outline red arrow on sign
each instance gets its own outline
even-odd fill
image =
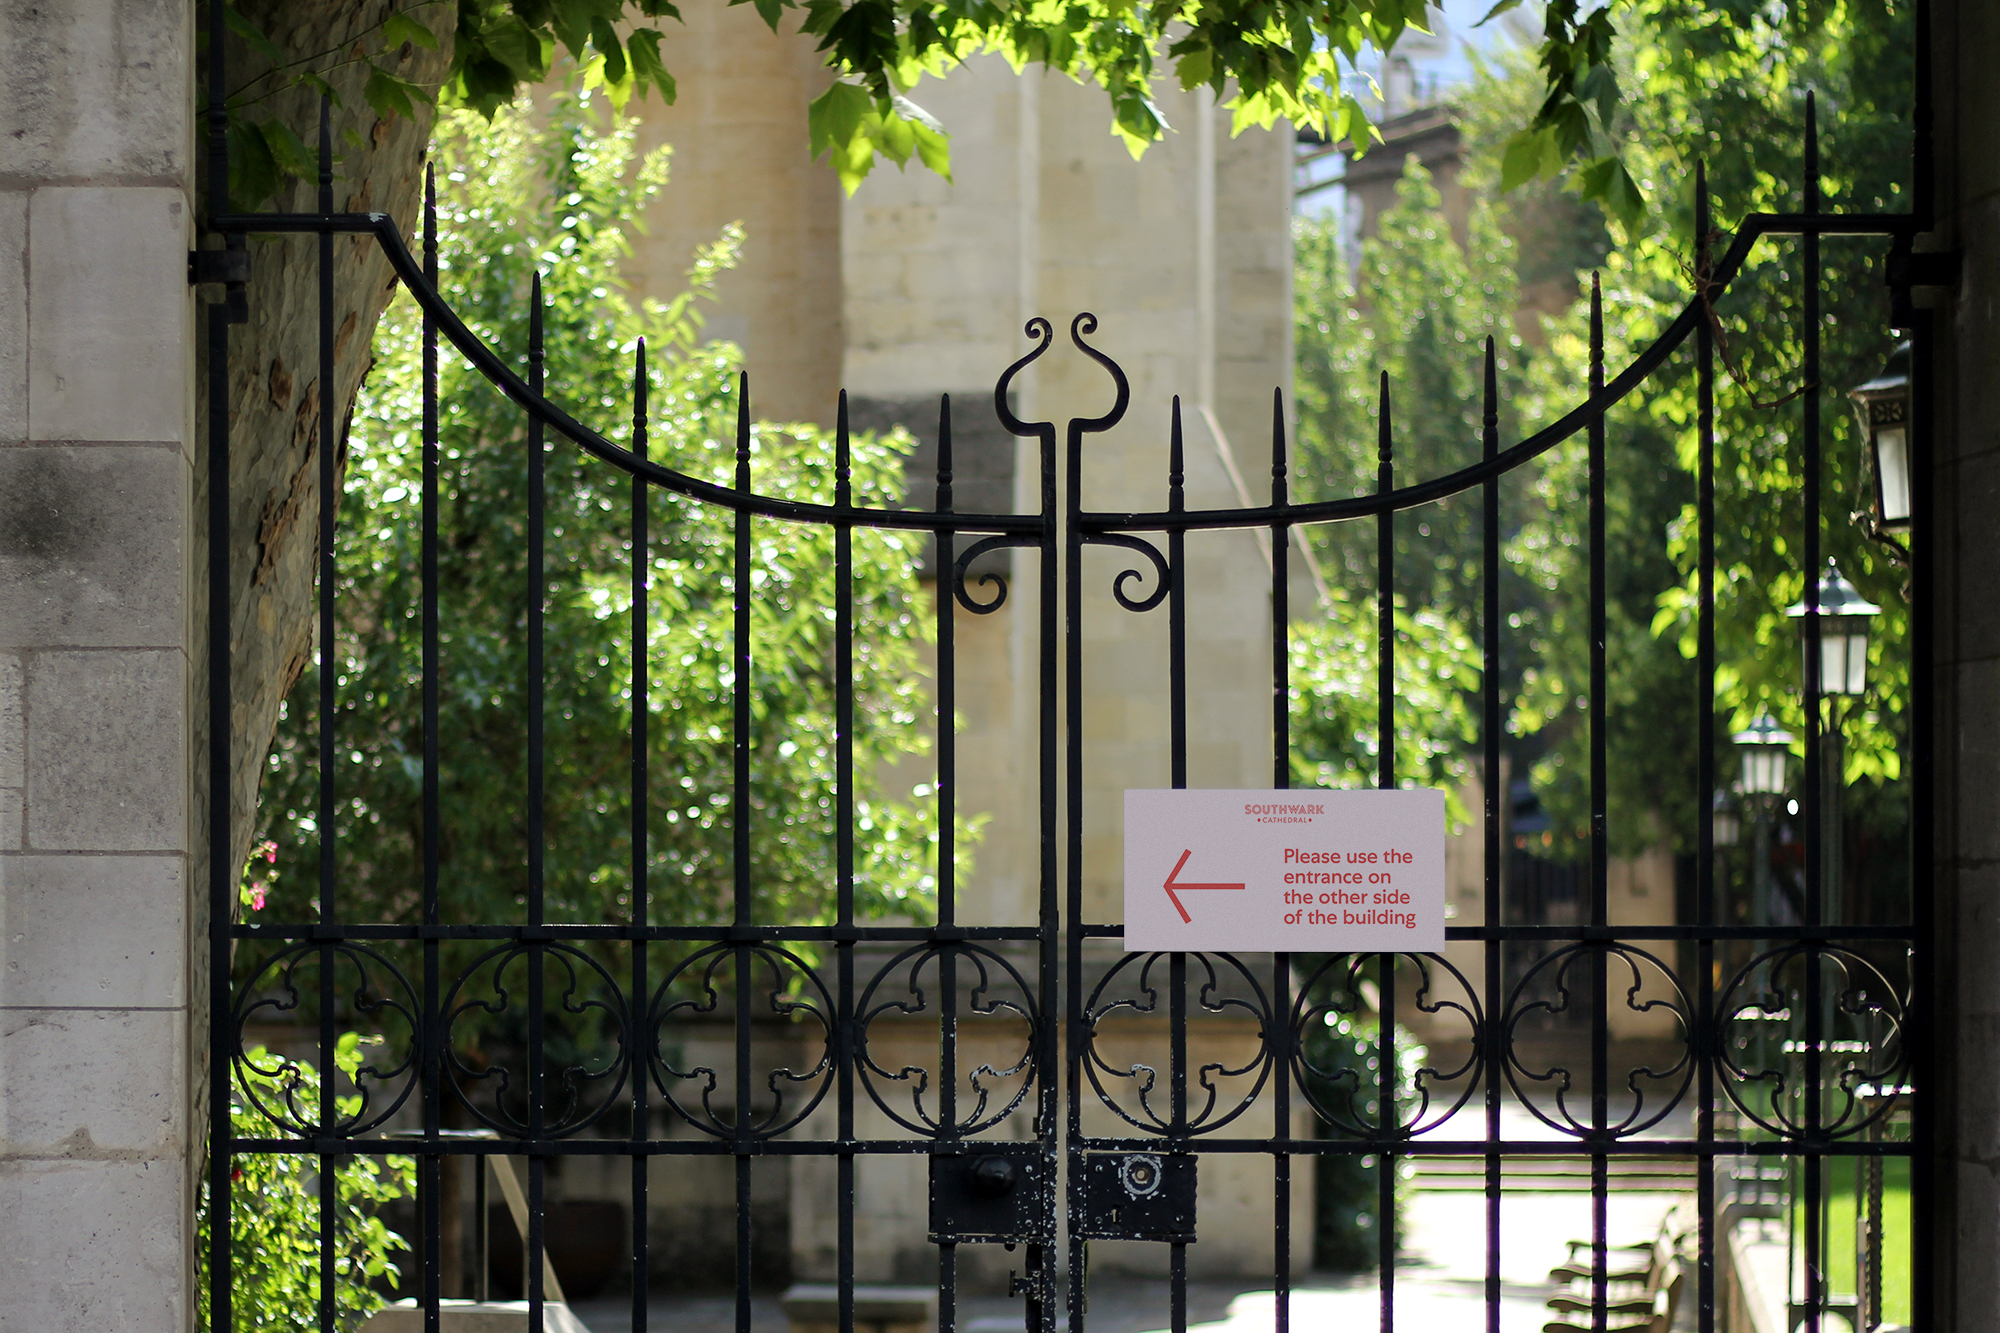
[[[1184,922],[1191,925],[1191,917],[1175,891],[1204,890],[1242,890],[1247,886],[1243,883],[1177,883],[1177,876],[1191,855],[1191,848],[1184,851],[1162,886]]]

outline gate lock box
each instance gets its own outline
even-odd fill
[[[1091,1153],[1084,1156],[1078,1234],[1085,1239],[1134,1240],[1193,1243],[1196,1239],[1197,1158],[1147,1153]]]
[[[1054,1243],[1053,1187],[1055,1172],[1052,1163],[1039,1151],[992,1151],[981,1149],[958,1155],[935,1155],[930,1158],[930,1242],[935,1243]]]

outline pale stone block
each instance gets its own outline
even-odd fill
[[[18,789],[0,789],[0,849],[13,849],[21,846],[23,831],[23,793]]]
[[[190,525],[190,475],[180,452],[162,447],[59,446],[0,449],[0,628],[0,641],[14,647],[59,646],[182,647],[185,641],[186,535]],[[0,786],[13,785],[6,776],[5,683],[0,678]]]
[[[5,1254],[7,1300],[0,1302],[0,1333],[98,1333],[107,1329],[170,1333],[188,1327],[192,1203],[187,1196],[185,1166],[180,1162],[104,1161],[0,1161],[0,1254]]]
[[[0,651],[0,788],[20,788],[24,781],[24,739],[22,717],[22,669],[19,655]],[[5,481],[0,481],[0,492],[4,492]],[[5,612],[0,609],[0,620],[5,620]],[[4,475],[4,466],[0,464],[0,475]],[[5,573],[0,571],[0,580],[4,581]],[[0,563],[0,570],[4,571],[4,563]]]
[[[97,0],[93,3],[9,4],[0,31],[0,121],[9,126],[8,171],[38,178],[118,178],[156,181],[188,173],[193,101],[187,79],[193,64],[187,6],[174,0]]]
[[[37,653],[26,671],[28,779],[26,805],[28,845],[43,850],[173,850],[186,843],[186,664],[179,654],[166,651],[74,651]]]
[[[27,218],[28,196],[25,192],[0,192],[0,443],[27,439]]]
[[[190,231],[187,202],[181,190],[166,187],[60,187],[35,190],[29,208],[28,435],[35,440],[180,442],[183,437],[193,299],[186,278]]]
[[[16,856],[0,862],[0,1006],[120,1007],[125,1006],[172,1007],[185,999],[185,867],[179,857],[65,856]]]
[[[0,1009],[0,1154],[87,1157],[112,1153],[177,1154],[184,1145],[186,1016],[182,1011],[150,1009]]]

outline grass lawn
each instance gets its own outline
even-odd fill
[[[1908,1158],[1884,1158],[1882,1272],[1883,1322],[1909,1323],[1911,1307],[1911,1233],[1910,1164]],[[1832,1291],[1845,1295],[1857,1293],[1857,1186],[1866,1178],[1858,1173],[1859,1159],[1833,1159],[1825,1164],[1824,1186],[1828,1275]],[[1795,1167],[1793,1224],[1795,1238],[1804,1239],[1803,1194]]]

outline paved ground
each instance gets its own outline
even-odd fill
[[[1484,1328],[1485,1216],[1483,1194],[1425,1190],[1411,1200],[1404,1257],[1395,1274],[1395,1327],[1402,1333],[1477,1333]],[[1502,1333],[1538,1333],[1546,1319],[1547,1271],[1566,1257],[1568,1239],[1590,1234],[1590,1198],[1586,1193],[1509,1193],[1503,1196],[1501,1221]],[[1291,1325],[1295,1333],[1358,1333],[1378,1327],[1381,1294],[1377,1275],[1340,1276],[1316,1274],[1303,1279],[1293,1291]],[[1269,1333],[1275,1326],[1275,1296],[1268,1283],[1191,1283],[1189,1294],[1189,1333]],[[1092,1282],[1089,1333],[1155,1333],[1170,1326],[1166,1283],[1156,1280],[1104,1277]],[[672,1298],[655,1303],[648,1323],[664,1333],[735,1333],[733,1299],[713,1296]],[[1613,1242],[1649,1240],[1669,1207],[1684,1194],[1618,1192],[1608,1199],[1608,1233]],[[961,1301],[961,1333],[1012,1333],[1023,1328],[1021,1300],[971,1296]],[[629,1303],[615,1300],[584,1303],[576,1309],[594,1333],[621,1333],[630,1328]],[[753,1305],[753,1333],[786,1333],[786,1321],[775,1299],[762,1298]]]

